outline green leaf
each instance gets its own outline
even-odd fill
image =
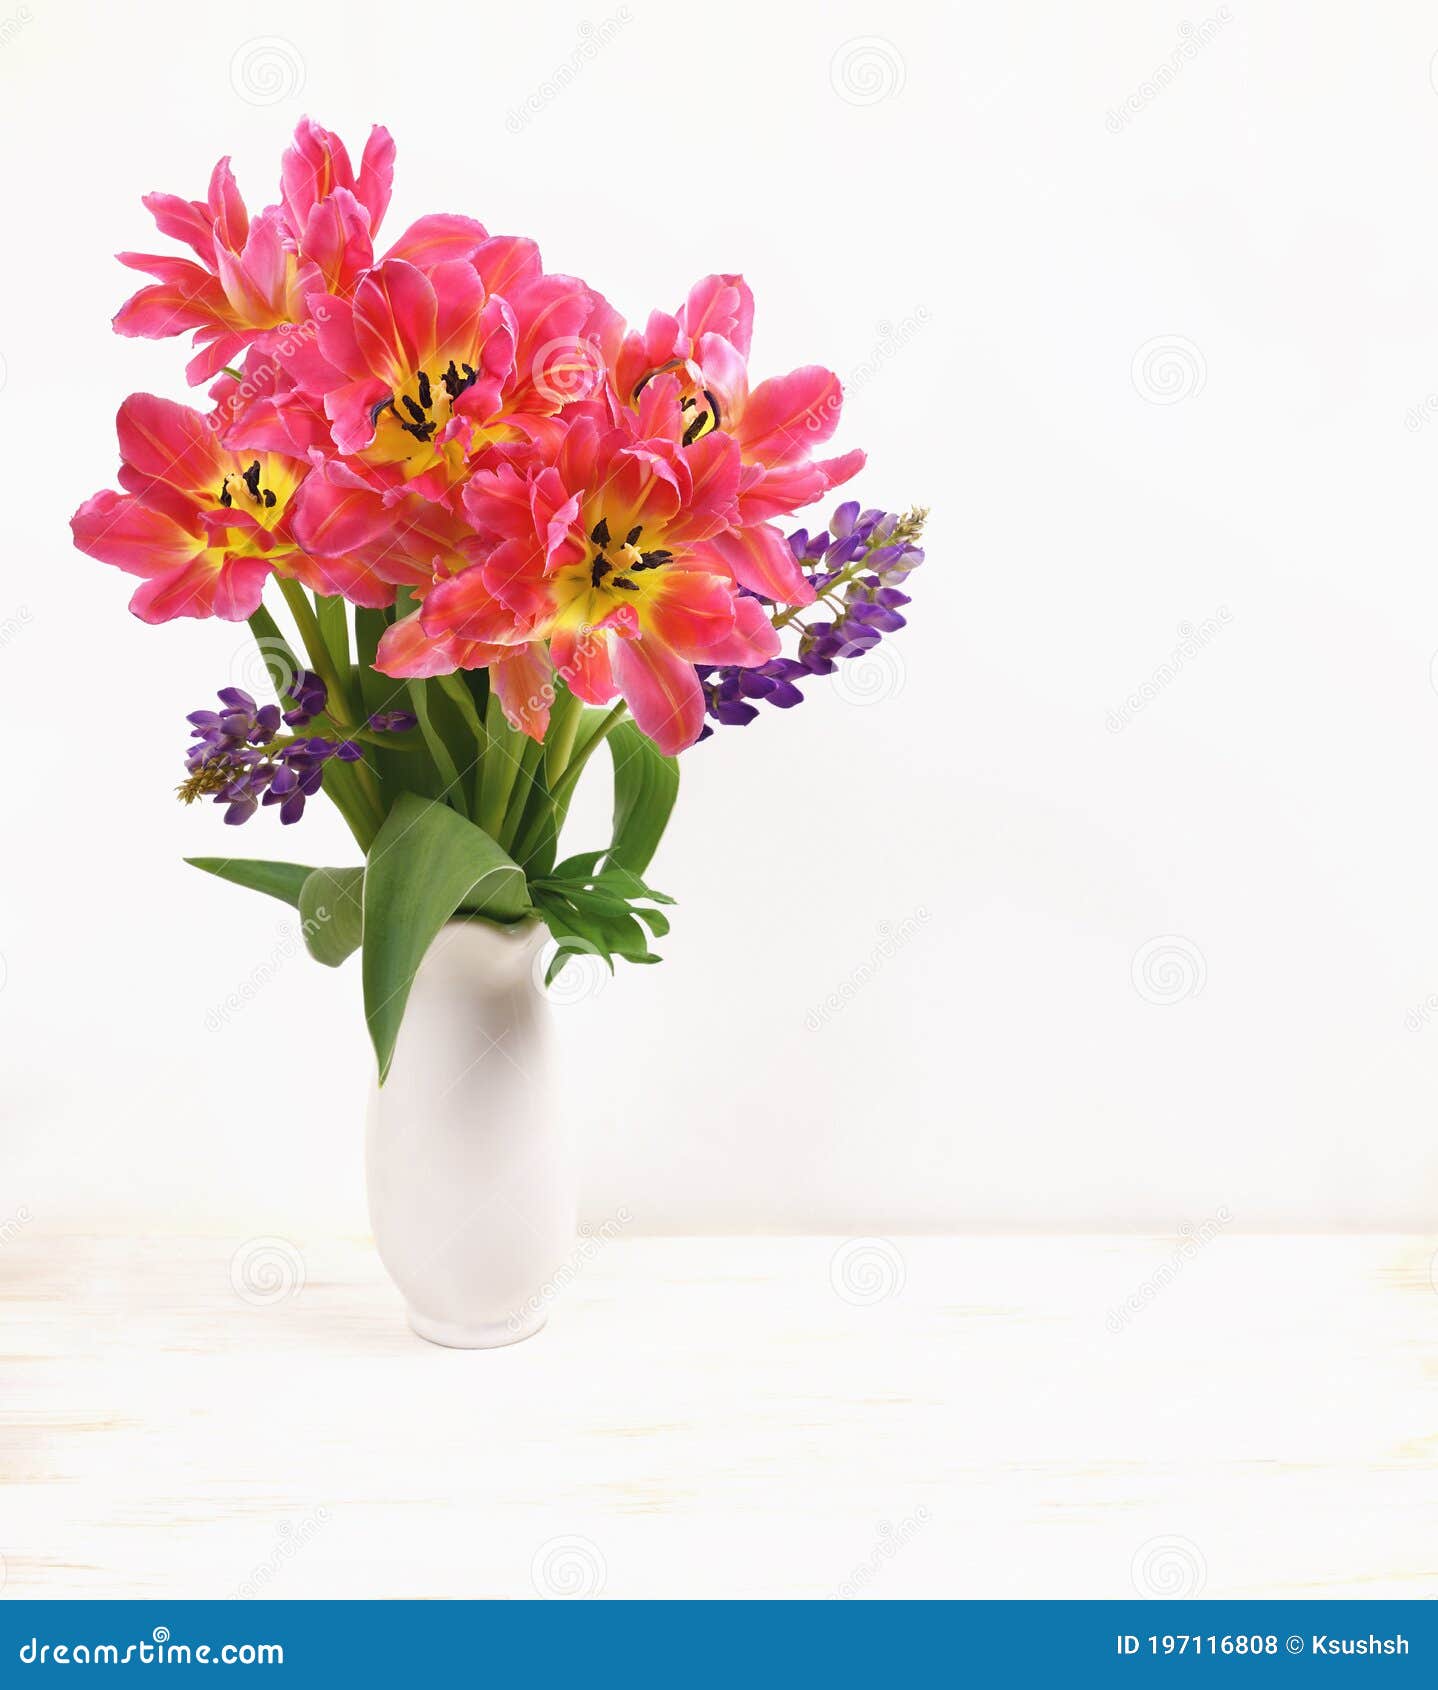
[[[667,825],[678,793],[679,771],[677,760],[664,754],[631,722],[623,722],[607,736],[613,762],[615,791],[613,837],[608,860],[641,875],[652,859]]]
[[[440,731],[433,720],[432,711],[435,696],[428,692],[426,681],[412,678],[407,684],[412,711],[418,719],[419,727],[441,781],[441,795],[458,811],[467,811],[468,806],[461,774]]]
[[[380,640],[393,617],[384,610],[357,607],[354,614],[355,626],[355,648],[356,662],[363,678],[363,671],[372,668]],[[400,684],[392,681],[387,677],[377,677],[387,685],[396,686]]]
[[[638,905],[631,910],[634,916],[646,924],[655,938],[663,938],[669,933],[671,925],[668,918],[660,910]]]
[[[229,882],[269,895],[298,908],[302,886],[315,870],[305,865],[260,860],[201,857],[183,859],[189,864]]]
[[[363,887],[365,871],[360,867],[318,868],[308,875],[301,888],[298,905],[302,921],[302,934],[312,956],[326,966],[337,967],[361,945],[363,926]]]
[[[378,773],[386,802],[395,794],[408,791],[427,797],[438,796],[441,783],[421,737],[417,732],[401,736],[392,734],[361,735],[367,746],[373,746],[367,757]],[[355,608],[355,638],[359,688],[365,716],[411,708],[408,681],[383,675],[372,667],[380,640],[393,619],[390,611]]]
[[[315,593],[316,616],[326,648],[342,678],[347,678],[349,667],[349,637],[347,604],[342,597]]]
[[[363,887],[363,974],[366,1015],[382,1082],[388,1073],[414,976],[436,934],[461,905],[500,923],[519,920],[531,909],[524,873],[489,835],[441,802],[403,794],[394,805],[371,849]]]
[[[561,769],[555,770],[550,767],[551,746],[546,742],[545,762],[536,773],[536,785],[542,788],[542,798],[532,819],[528,815],[519,835],[516,855],[532,877],[548,873],[557,853],[557,845],[573,795],[573,787],[557,801],[551,795],[551,789],[562,778],[563,770],[577,757],[581,757],[609,712],[602,709],[590,707],[582,709],[570,749]]]
[[[574,881],[585,882],[594,876],[601,858],[605,855],[604,850],[573,855],[554,867],[545,878],[556,881]]]

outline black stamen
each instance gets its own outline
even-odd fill
[[[627,533],[625,544],[632,546],[636,544],[642,532],[642,525],[636,525]]]
[[[219,504],[225,508],[230,508],[233,502],[228,490],[228,475],[222,483],[218,498]]]
[[[243,473],[243,479],[252,498],[258,502],[260,497],[259,479],[260,475],[260,465],[256,459]]]
[[[420,402],[426,411],[432,407],[432,393],[430,379],[426,371],[421,369],[417,376],[417,386]]]
[[[714,429],[721,428],[720,408],[712,391],[706,388],[703,391],[710,408],[710,413],[713,420]]]
[[[267,508],[273,508],[276,504],[276,496],[273,491],[269,489],[265,489],[263,495],[264,503]]]
[[[403,395],[403,403],[412,420],[418,424],[423,424],[426,420],[424,411],[421,406],[408,396]]]
[[[591,572],[591,587],[599,587],[604,575],[612,570],[613,564],[602,554],[594,560]]]
[[[630,591],[639,591],[639,585],[620,576],[615,578],[611,584],[612,587]]]
[[[393,409],[394,402],[392,397],[386,397],[374,405],[371,409],[370,416],[371,426],[376,428],[381,413],[387,409]]]
[[[642,554],[641,561],[630,566],[631,570],[636,571],[661,567],[672,559],[673,553],[667,550],[658,549]]]
[[[602,517],[595,525],[590,534],[591,541],[602,547],[607,546],[611,541],[610,533],[608,528],[607,519]]]
[[[700,412],[683,432],[682,443],[685,447],[692,444],[704,430],[709,420],[707,412]]]
[[[633,400],[637,401],[645,386],[658,375],[670,372],[682,367],[685,361],[681,358],[674,358],[650,371],[643,376],[636,386],[633,393]]]

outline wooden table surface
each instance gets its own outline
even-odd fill
[[[498,1352],[447,1352],[413,1338],[367,1239],[103,1234],[21,1221],[0,1231],[3,1338],[0,1543],[7,1597],[976,1596],[1438,1596],[1438,1308],[1431,1239],[1413,1237],[951,1238],[588,1238],[538,1338]]]

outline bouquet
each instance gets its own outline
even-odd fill
[[[822,530],[784,533],[783,521],[850,480],[865,462],[861,450],[817,457],[840,423],[841,382],[817,364],[751,381],[752,295],[739,274],[706,276],[674,313],[657,310],[635,329],[588,283],[544,270],[536,244],[455,213],[421,217],[381,251],[395,144],[376,126],[356,167],[339,138],[306,118],[281,161],[279,200],[251,217],[226,159],[215,165],[204,200],[145,196],[159,231],[193,256],[120,253],[121,262],[151,278],[117,313],[118,333],[156,339],[194,332],[188,382],[208,388],[208,410],[135,393],[118,410],[119,490],[96,493],[72,518],[78,548],[141,579],[129,608],[148,624],[202,616],[249,623],[276,686],[272,702],[226,686],[212,709],[193,711],[181,798],[214,800],[234,826],[270,809],[291,826],[320,793],[336,805],[365,859],[358,867],[198,856],[196,867],[296,906],[311,953],[331,967],[361,951],[367,1021],[383,1081],[417,967],[447,921],[545,922],[556,943],[549,977],[578,953],[650,964],[669,901],[645,880],[678,791],[677,755],[715,731],[801,702],[803,686],[901,627],[923,519],[841,502]],[[576,784],[602,745],[613,763],[614,823],[607,845],[560,858],[558,843]]]

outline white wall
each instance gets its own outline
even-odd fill
[[[576,269],[637,318],[709,269],[743,267],[759,296],[758,369],[822,360],[854,377],[840,445],[870,448],[863,499],[935,507],[912,620],[862,702],[824,695],[689,753],[680,810],[653,877],[681,900],[663,968],[631,971],[561,1013],[594,1223],[626,1205],[648,1230],[1152,1227],[1228,1214],[1234,1227],[1429,1227],[1437,1198],[1438,896],[1438,588],[1433,487],[1438,451],[1438,21],[1416,4],[1359,13],[1239,2],[1187,59],[1177,15],[1151,6],[829,5],[546,5],[107,6],[32,0],[0,28],[8,229],[0,295],[5,785],[0,1210],[228,1216],[363,1229],[359,1117],[368,1065],[354,972],[330,976],[300,955],[284,911],[183,868],[180,856],[221,848],[219,818],[172,803],[185,712],[250,672],[240,629],[131,621],[122,578],[68,549],[68,513],[114,472],[111,414],[132,387],[181,394],[182,347],[114,339],[106,324],[131,282],[109,253],[153,244],[137,196],[153,186],[198,195],[214,158],[230,151],[252,205],[271,195],[279,151],[302,110],[355,139],[383,119],[400,144],[394,228],[423,210],[456,208],[539,238],[552,267]],[[322,816],[285,835],[265,817],[243,836],[253,854],[351,861],[339,823]],[[568,87],[514,119],[598,25],[621,24]],[[1114,715],[1168,660],[1191,624],[1195,653],[1124,722]],[[273,90],[247,42],[280,36]],[[1179,947],[1144,977],[1145,947],[1169,935]]]

